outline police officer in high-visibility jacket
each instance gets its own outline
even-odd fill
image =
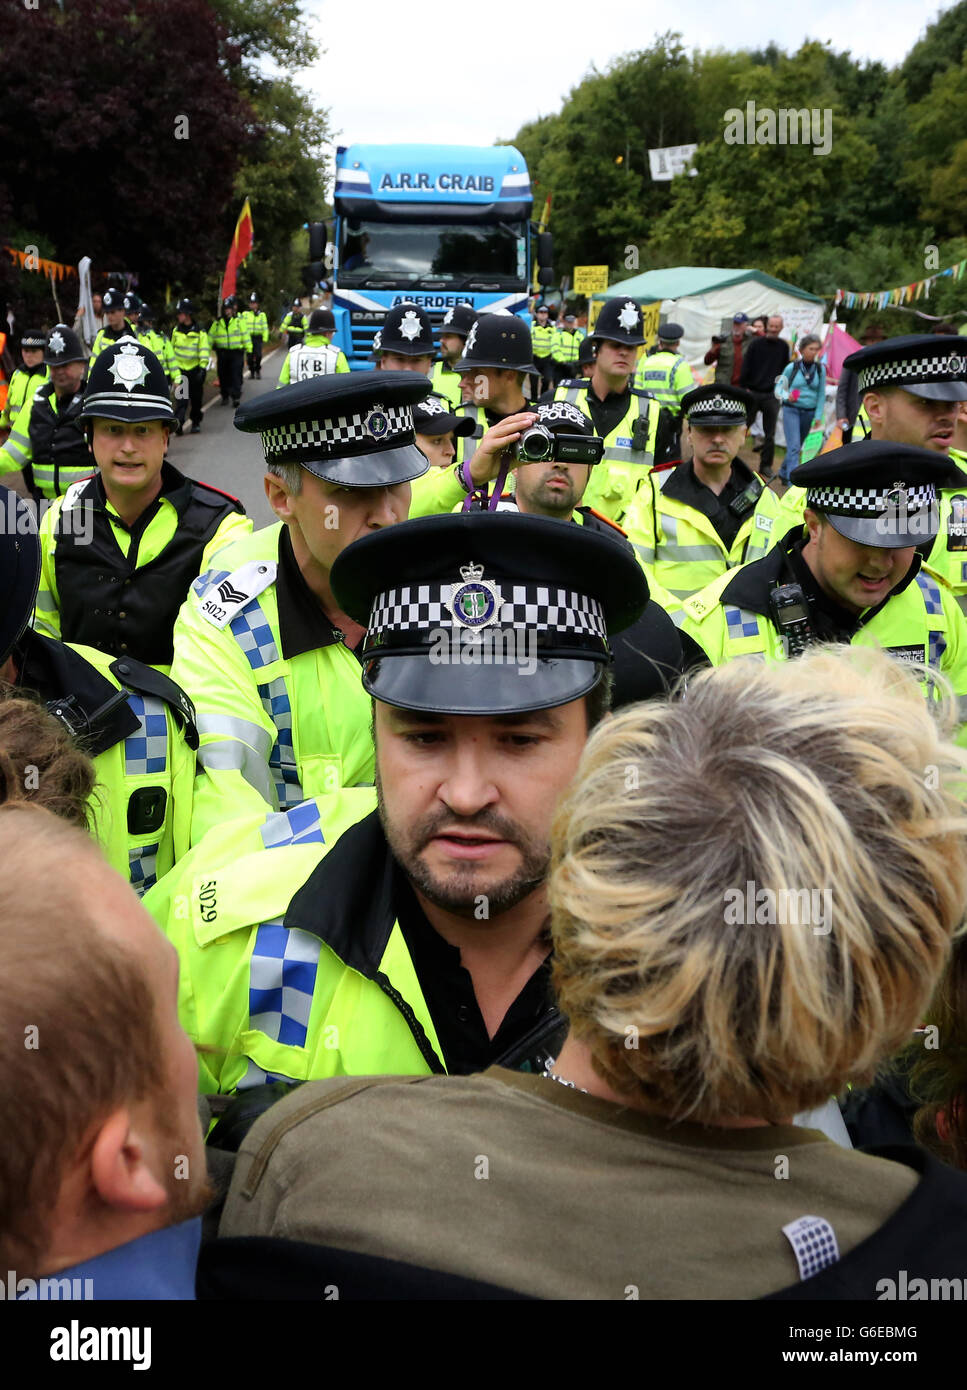
[[[462,403],[462,376],[456,367],[463,353],[466,339],[477,316],[477,311],[469,304],[452,305],[446,310],[440,330],[439,341],[440,360],[434,363],[431,375],[431,381],[435,392],[446,397],[454,408]]]
[[[167,336],[154,328],[154,313],[150,306],[142,302],[138,317],[137,337],[161,364],[171,389],[176,391],[182,376],[181,369],[170,341]]]
[[[248,358],[250,379],[260,379],[263,348],[269,337],[267,316],[261,308],[258,294],[253,291],[250,295],[247,307],[241,316],[249,334],[252,346]]]
[[[609,538],[542,517],[474,514],[424,518],[365,537],[338,557],[332,571],[333,592],[364,638],[360,687],[376,735],[377,791],[317,799],[287,813],[214,829],[148,902],[180,953],[184,1026],[198,1044],[202,1091],[247,1090],[267,1080],[297,1081],[330,1075],[472,1073],[492,1065],[541,1072],[567,1026],[550,993],[546,874],[550,823],[593,727],[609,707],[610,636],[634,623],[647,603],[647,584],[632,554]]]
[[[779,507],[778,498],[737,455],[746,438],[749,413],[754,403],[750,394],[741,388],[723,385],[697,387],[684,397],[682,413],[693,456],[689,461],[650,471],[626,512],[623,525],[637,551],[651,583],[656,582],[681,601],[727,571],[764,555],[771,547],[773,522]]]
[[[73,483],[91,474],[90,458],[79,418],[83,400],[83,386],[87,364],[80,338],[65,324],[57,324],[49,333],[43,357],[50,371],[50,381],[38,388],[21,409],[9,436],[0,451],[0,475],[21,471],[30,495],[37,501],[62,496]]]
[[[559,383],[552,398],[573,403],[588,414],[598,435],[605,439],[605,457],[594,473],[586,498],[587,503],[620,525],[637,489],[654,463],[666,461],[672,454],[674,431],[669,416],[651,396],[631,387],[636,348],[644,343],[643,325],[640,307],[631,298],[605,301],[592,334],[596,352],[594,369],[590,378],[573,378]]]
[[[806,488],[805,534],[797,525],[764,557],[720,577],[682,603],[686,615],[682,629],[703,649],[712,665],[745,655],[780,661],[791,658],[818,641],[880,646],[903,660],[918,662],[945,673],[967,714],[967,621],[945,580],[923,565],[916,546],[936,535],[939,526],[937,488],[967,484],[967,478],[949,459],[933,451],[888,442],[860,441],[822,455],[794,470],[795,482]]]
[[[195,320],[193,301],[184,297],[177,304],[177,320],[171,336],[171,347],[183,378],[176,393],[175,411],[178,423],[177,431],[180,435],[190,405],[192,434],[200,433],[203,417],[202,411],[204,387],[211,351],[208,335]]]
[[[960,402],[967,401],[967,336],[908,335],[883,341],[852,353],[845,363],[858,373],[858,388],[870,438],[926,448],[942,455],[950,455]],[[927,564],[946,579],[962,608],[967,609],[967,498],[959,486],[940,490],[939,530],[931,544],[920,545]],[[805,488],[791,485],[781,500],[777,525],[781,533],[804,520]],[[856,438],[862,433],[858,418]]]
[[[671,322],[660,325],[656,350],[643,356],[638,365],[635,376],[634,386],[651,394],[676,418],[680,415],[682,402],[685,394],[693,389],[695,383],[689,363],[679,353],[678,346],[684,333],[682,326]]]
[[[552,352],[555,374],[558,381],[572,375],[576,370],[580,345],[587,334],[577,326],[576,315],[565,313],[562,324],[555,328]]]
[[[300,299],[296,299],[282,320],[280,326],[280,334],[285,335],[287,349],[297,346],[303,339],[306,329],[306,320],[302,308]]]
[[[238,316],[236,296],[232,295],[223,298],[220,317],[213,321],[208,332],[211,347],[216,353],[221,404],[227,404],[230,396],[233,405],[238,407],[241,396],[245,355],[251,352],[251,339],[244,323]]]
[[[0,416],[0,443],[4,440],[25,403],[43,385],[49,380],[49,369],[44,360],[44,351],[47,341],[47,334],[39,330],[26,330],[21,339],[20,350],[23,365],[13,371],[10,379],[7,402]]]
[[[41,569],[40,547],[31,506],[7,489],[2,500],[3,523],[0,527],[0,681],[38,696],[60,720],[94,762],[98,782],[90,801],[90,828],[114,868],[128,878],[136,892],[143,893],[188,849],[197,739],[193,711],[187,697],[167,676],[129,657],[116,658],[86,646],[74,646],[43,636],[29,627]]]
[[[535,307],[533,321],[531,327],[532,351],[533,359],[539,375],[538,392],[545,390],[555,385],[554,353],[557,331],[556,327],[549,319],[549,309],[545,303]],[[582,345],[586,339],[582,338]]]
[[[282,387],[315,377],[350,372],[350,367],[344,353],[331,342],[329,336],[335,329],[334,315],[328,309],[315,309],[309,317],[308,326],[303,342],[288,350],[277,385]]]
[[[455,410],[456,417],[473,421],[473,432],[457,440],[457,465],[452,469],[433,469],[414,483],[410,509],[410,518],[451,511],[503,473],[505,480],[511,464],[506,450],[519,439],[521,431],[537,419],[525,396],[524,388],[528,375],[534,374],[529,328],[518,316],[497,311],[479,316],[470,329],[458,368],[468,384],[469,401]]]
[[[132,307],[134,302],[130,295],[112,287],[107,290],[103,297],[103,308],[106,326],[100,329],[96,335],[91,350],[89,363],[93,364],[102,349],[124,336],[137,336],[137,314]]]
[[[138,341],[130,337],[108,347],[99,356],[89,378],[81,415],[97,474],[75,485],[44,514],[40,529],[43,560],[35,623],[38,632],[91,646],[114,656],[129,656],[166,670],[172,660],[172,628],[191,584],[221,548],[253,529],[240,501],[184,475],[164,459],[173,414],[160,361]]]
[[[432,324],[428,314],[421,306],[411,302],[403,302],[393,306],[388,310],[380,327],[375,334],[370,356],[378,369],[392,371],[410,371],[430,378],[435,353]]]
[[[429,393],[429,381],[416,374],[364,372],[317,378],[263,395],[236,415],[236,428],[261,434],[266,463],[265,491],[279,522],[225,548],[194,585],[175,625],[172,674],[196,703],[201,741],[193,834],[196,839],[210,826],[252,808],[289,808],[310,796],[372,781],[373,763],[369,705],[359,681],[359,646],[363,633],[334,600],[329,571],[339,553],[356,537],[406,519],[411,480],[425,471],[428,461],[414,444],[412,405]]]

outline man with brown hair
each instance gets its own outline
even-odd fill
[[[194,1049],[177,1022],[178,958],[121,878],[109,867],[84,832],[35,807],[4,805],[0,812],[0,977],[0,1134],[0,1266],[17,1274],[19,1294],[31,1296],[33,1280],[48,1278],[95,1299],[192,1299],[203,1210],[210,1196],[196,1101],[197,1070]]]

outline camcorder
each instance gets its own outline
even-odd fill
[[[511,455],[517,463],[526,463],[552,461],[593,465],[602,459],[604,448],[604,440],[598,437],[563,433],[553,433],[540,423],[525,430],[517,444],[510,447]]]

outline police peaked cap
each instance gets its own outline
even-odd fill
[[[967,338],[953,335],[906,335],[885,340],[852,353],[844,361],[844,365],[858,374],[858,388],[861,395],[884,386],[898,386],[911,393],[926,399],[941,401],[967,400]]]
[[[44,356],[45,363],[49,366],[57,366],[86,360],[81,342],[77,334],[65,324],[61,323],[54,326],[47,337]]]
[[[461,303],[448,308],[443,318],[440,328],[441,334],[448,334],[467,337],[473,324],[477,317],[477,310],[470,305]]]
[[[556,707],[585,695],[598,683],[611,658],[608,636],[635,623],[648,603],[648,584],[632,551],[616,546],[612,538],[549,519],[508,512],[474,512],[427,517],[388,527],[352,543],[337,558],[331,570],[332,590],[341,609],[368,628],[361,655],[364,688],[377,699],[401,708],[447,714],[497,715]],[[505,651],[506,661],[461,661],[460,652],[486,651]]]
[[[378,358],[384,351],[407,356],[434,355],[436,350],[433,339],[432,323],[426,311],[419,305],[407,302],[393,306],[387,312],[373,344],[372,358]]]
[[[32,506],[10,489],[4,489],[3,505],[6,514],[0,518],[0,627],[0,663],[4,662],[27,627],[34,609],[41,573],[41,551],[35,514]]]
[[[26,330],[21,338],[20,347],[30,349],[42,349],[46,347],[47,343],[47,334],[40,330]]]
[[[617,342],[632,346],[642,346],[645,341],[641,310],[637,303],[628,297],[606,300],[598,314],[592,335],[593,339]]]
[[[113,310],[123,309],[127,307],[125,303],[126,296],[125,293],[115,287],[109,287],[102,296],[102,306],[105,312]]]
[[[806,506],[822,513],[837,532],[859,544],[881,548],[898,548],[917,545],[936,536],[939,528],[938,488],[967,487],[967,476],[947,456],[922,448],[884,441],[862,440],[825,453],[793,469],[790,477],[793,484],[807,488]]]
[[[431,393],[422,401],[414,405],[413,410],[415,430],[418,434],[430,437],[435,437],[452,431],[457,437],[465,437],[473,433],[476,426],[475,421],[470,415],[455,415],[448,399],[436,393]]]
[[[680,340],[684,334],[684,328],[680,325],[672,322],[668,322],[664,324],[660,324],[658,331],[658,338],[662,341],[674,342]]]
[[[462,356],[455,365],[457,372],[468,372],[480,367],[501,368],[527,373],[538,373],[532,359],[532,341],[529,327],[518,317],[509,313],[489,312],[477,317],[466,339]]]
[[[277,389],[244,403],[235,414],[234,426],[243,432],[260,434],[267,464],[297,463],[318,478],[349,487],[386,487],[409,481],[425,473],[428,461],[415,444],[413,406],[428,395],[432,386],[427,378],[414,372],[364,371],[315,378]]]
[[[753,408],[753,398],[750,392],[742,388],[721,384],[711,384],[698,387],[686,393],[681,400],[682,417],[691,425],[731,427],[748,424]]]
[[[157,357],[139,339],[126,334],[99,353],[90,372],[81,412],[81,419],[103,418],[136,423],[159,419],[170,421],[174,419],[165,372]]]

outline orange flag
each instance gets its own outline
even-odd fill
[[[253,248],[254,240],[254,232],[252,216],[248,198],[246,198],[236,226],[232,244],[227,258],[221,293],[222,299],[234,294],[236,290],[238,266],[245,260]]]

